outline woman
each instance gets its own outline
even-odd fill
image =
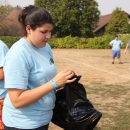
[[[0,39],[0,130],[4,130],[4,127],[2,121],[2,114],[3,102],[6,95],[7,91],[4,87],[4,75],[3,68],[4,58],[8,50],[8,48],[6,44],[2,41]]]
[[[2,117],[5,128],[5,130],[19,130],[23,129],[40,130],[48,130],[48,125],[51,120],[53,114],[52,110],[55,104],[55,92],[57,88],[63,87],[65,83],[70,83],[76,80],[75,78],[69,80],[75,73],[71,70],[66,70],[59,72],[56,76],[56,68],[53,59],[51,48],[47,42],[51,36],[51,32],[53,28],[53,21],[51,15],[43,8],[30,5],[30,6],[24,8],[19,16],[19,21],[22,25],[24,30],[25,30],[24,37],[22,38],[13,45],[7,54],[5,60],[4,68],[5,74],[5,86],[8,90],[8,93],[6,97],[4,102],[3,113],[3,117]]]

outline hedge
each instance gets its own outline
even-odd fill
[[[88,38],[83,38],[75,37],[67,36],[63,38],[51,38],[49,41],[49,43],[52,48],[67,48],[84,49],[88,48],[93,49],[109,49],[110,47],[109,45],[110,41],[114,39],[114,36],[110,35],[104,35],[100,37],[89,38],[87,39]],[[1,36],[0,38],[2,41],[6,43],[9,48],[18,40],[22,37],[17,37],[5,36]],[[122,48],[126,48],[125,47],[127,43],[130,38],[130,34],[123,34],[119,36],[121,37],[120,38],[124,44],[123,44]]]

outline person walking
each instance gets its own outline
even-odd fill
[[[124,53],[126,54],[127,50],[128,48],[129,50],[129,55],[130,53],[130,40],[129,40],[126,46]],[[130,71],[130,67],[129,65],[129,69]]]
[[[2,121],[2,114],[3,102],[5,97],[7,93],[7,89],[4,88],[4,76],[3,65],[5,56],[8,50],[8,48],[6,44],[1,40],[0,41],[0,130],[4,130],[4,127]]]
[[[48,130],[49,122],[51,121],[53,113],[53,109],[55,105],[55,99],[56,101],[55,93],[57,89],[64,87],[65,84],[74,82],[77,78],[72,78],[74,74],[73,70],[64,70],[58,73],[55,65],[52,51],[48,41],[51,37],[51,32],[53,28],[54,23],[52,18],[49,12],[45,9],[41,7],[37,7],[30,5],[24,8],[23,8],[20,14],[18,19],[22,26],[24,30],[24,37],[23,37],[15,43],[12,46],[8,52],[5,58],[4,66],[5,80],[5,86],[8,90],[7,96],[4,101],[3,112],[2,118],[3,120],[5,130],[26,130],[24,129],[33,130]]]
[[[120,36],[116,35],[114,40],[112,40],[109,44],[112,48],[112,64],[114,64],[114,63],[116,56],[119,62],[119,64],[123,64],[121,61],[121,46],[123,43],[120,39],[119,41],[119,37]]]
[[[129,54],[130,52],[130,39],[127,44],[124,52],[126,53],[127,51],[128,48],[129,50]]]

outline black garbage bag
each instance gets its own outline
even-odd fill
[[[95,126],[96,126],[102,115],[102,113],[96,110],[92,104],[87,98],[86,93],[84,86],[80,83],[78,81],[80,80],[81,76],[78,76],[74,75],[78,78],[77,79],[76,81],[72,83],[66,84],[64,88],[56,92],[56,102],[54,110],[53,108],[53,113],[52,122],[58,126],[66,130],[93,130]]]

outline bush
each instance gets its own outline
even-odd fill
[[[0,36],[0,38],[9,48],[17,41],[22,37],[18,37],[4,36]]]
[[[110,41],[114,39],[114,37],[115,36],[111,35],[106,34],[106,35],[99,37],[90,38],[86,39],[88,38],[83,38],[75,37],[67,36],[63,38],[51,38],[49,41],[49,43],[52,48],[68,48],[83,49],[87,48],[94,49],[109,49],[110,47],[109,45]],[[0,39],[6,43],[9,48],[18,40],[22,37],[15,37],[7,36],[3,36],[1,37],[0,38]],[[125,47],[127,43],[130,38],[130,34],[122,34],[121,33],[120,38],[124,44],[123,44],[122,48],[126,48]]]

